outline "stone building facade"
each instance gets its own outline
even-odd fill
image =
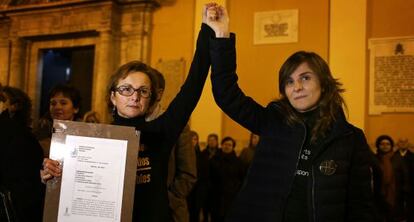
[[[160,2],[153,0],[0,0],[0,83],[20,88],[27,92],[33,101],[34,116],[38,115],[42,74],[42,59],[41,52],[45,49],[91,46],[95,47],[92,92],[92,109],[106,116],[107,110],[105,100],[105,91],[108,80],[113,71],[121,64],[131,60],[140,60],[148,63],[149,57],[152,17],[153,11],[160,6]]]

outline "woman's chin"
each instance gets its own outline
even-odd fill
[[[63,116],[65,115],[58,114],[56,115],[52,115],[52,117],[51,115],[52,119],[63,120],[73,120],[71,118],[67,117]]]
[[[120,116],[126,118],[130,119],[131,118],[135,118],[143,115],[143,113],[141,112],[129,112],[125,113],[119,113]]]

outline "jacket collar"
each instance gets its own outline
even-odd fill
[[[319,146],[320,146],[320,149],[317,149],[312,155],[312,159],[314,159],[318,157],[323,151],[327,149],[328,145],[329,144],[333,141],[334,141],[341,137],[352,134],[352,125],[347,122],[344,114],[343,110],[341,110],[338,116],[336,121],[333,124],[325,139],[323,139]]]
[[[144,116],[140,116],[133,118],[125,118],[120,116],[116,113],[114,114],[113,115],[113,124],[127,126],[132,126],[138,128],[136,127],[142,126],[145,122],[145,118]]]

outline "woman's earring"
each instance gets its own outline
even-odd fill
[[[116,106],[113,106],[112,111],[112,115],[115,115],[116,113]]]

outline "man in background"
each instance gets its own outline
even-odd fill
[[[171,153],[169,163],[168,180],[167,178],[169,197],[169,203],[173,222],[189,222],[189,212],[187,204],[187,198],[193,187],[197,179],[196,156],[195,151],[192,146],[192,139],[189,126],[187,125],[184,129]],[[164,110],[160,103],[165,89],[165,78],[159,71],[155,70],[157,77],[157,83],[156,87],[157,91],[157,102],[150,108],[149,113],[146,118],[146,121],[150,121],[159,117],[164,111]]]

